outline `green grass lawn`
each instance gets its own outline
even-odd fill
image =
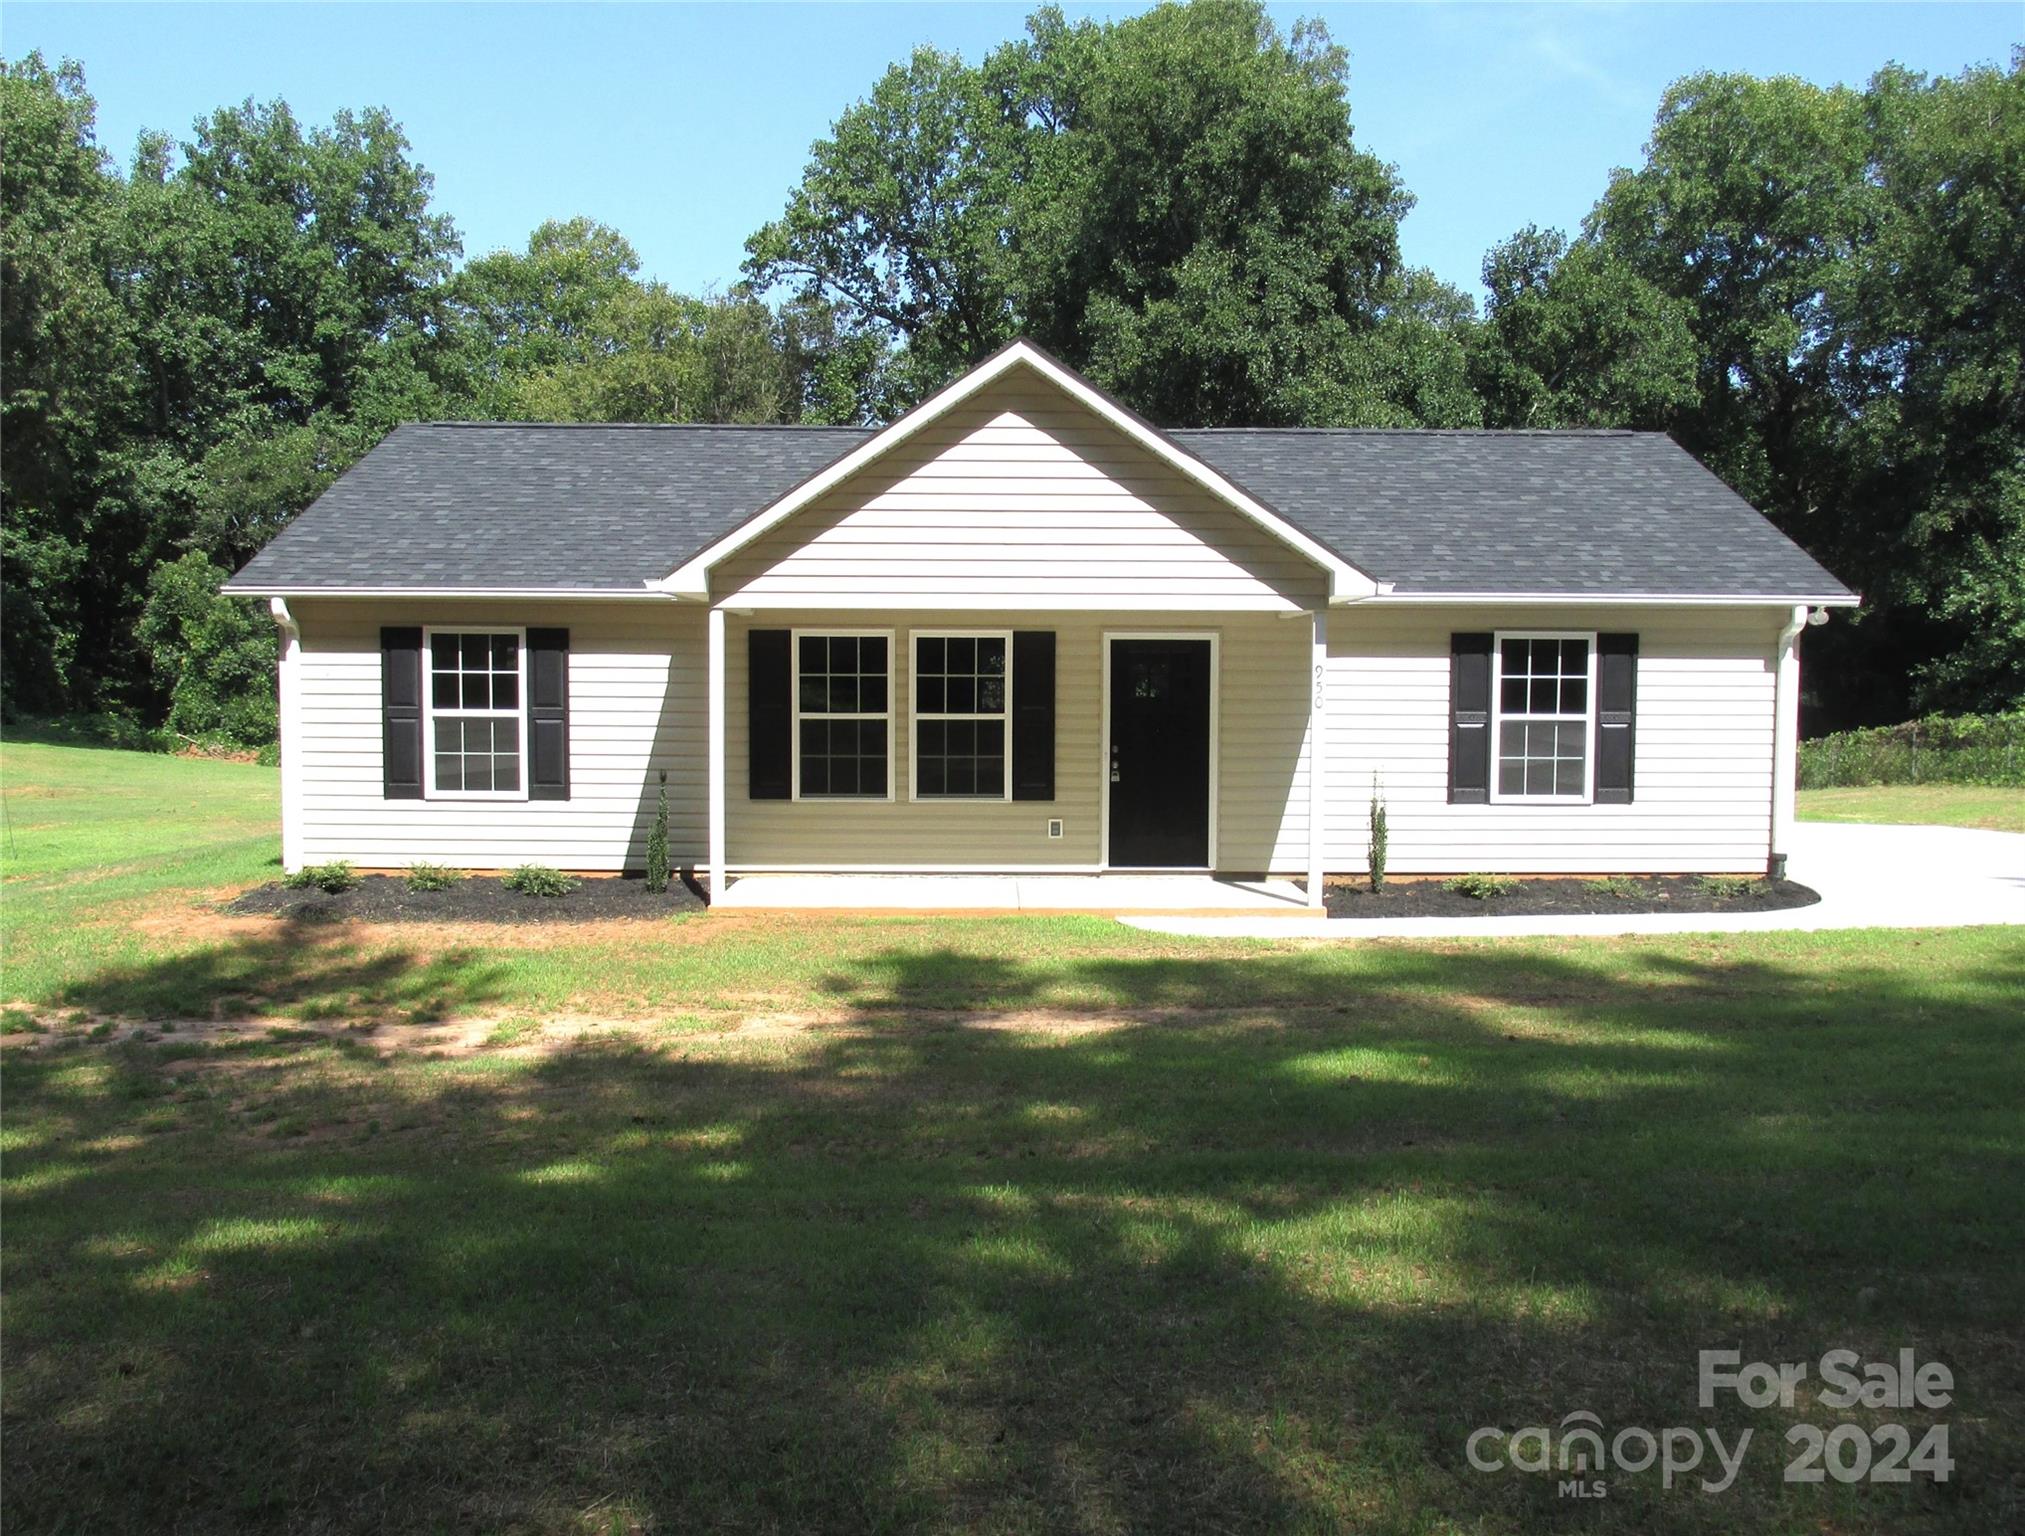
[[[1326,946],[1186,944],[1088,920],[795,922],[692,918],[589,933],[319,928],[211,916],[202,894],[272,876],[272,771],[7,748],[9,1028],[4,1069],[5,1381],[0,1519],[10,1530],[736,1530],[2011,1531],[2025,1458],[2024,937],[2017,930]],[[1463,1450],[1474,1427],[1555,1424],[1584,1409],[1607,1425],[1755,1431],[1739,1483],[1723,1495],[1621,1472],[1602,1501],[1558,1498],[1551,1474],[1473,1472]],[[1696,1406],[1697,1350],[1811,1362],[1832,1347],[1944,1360],[1959,1384],[1950,1410],[1837,1413],[1803,1398],[1793,1411]],[[1945,1485],[1783,1485],[1790,1423],[1948,1422],[1956,1471]],[[136,1038],[104,1039],[109,1016],[155,1018]],[[133,808],[123,831],[90,829],[103,806]]]
[[[1804,820],[1882,824],[1940,824],[2025,833],[2025,791],[2017,788],[1937,784],[1816,789],[1798,791],[1798,815]]]

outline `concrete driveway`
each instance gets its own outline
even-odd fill
[[[1634,914],[1622,916],[1354,919],[1131,917],[1123,921],[1153,932],[1211,937],[1330,938],[1658,934],[1692,932],[1803,931],[1874,927],[1911,928],[2025,924],[2025,834],[1932,826],[1887,826],[1807,822],[1795,826],[1789,858],[1789,877],[1817,890],[1823,899],[1817,905],[1781,911],[1735,914]]]

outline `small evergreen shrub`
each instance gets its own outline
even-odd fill
[[[1444,882],[1444,889],[1480,901],[1493,899],[1509,890],[1514,882],[1508,878],[1481,872],[1475,872],[1454,877]]]
[[[446,890],[463,878],[461,872],[443,865],[423,862],[411,865],[405,877],[409,890],[416,892],[430,892]]]
[[[656,814],[647,839],[646,850],[646,886],[649,891],[658,894],[667,891],[670,881],[668,838],[668,806],[666,792],[666,770],[659,773]]]
[[[339,894],[356,887],[360,880],[349,861],[340,860],[317,865],[307,865],[283,878],[283,885],[290,889],[316,889],[331,894]]]
[[[568,895],[579,884],[576,880],[551,867],[534,864],[528,864],[517,867],[505,876],[502,883],[508,889],[522,894],[541,897],[560,898]]]
[[[1389,835],[1386,809],[1380,794],[1378,781],[1375,774],[1369,809],[1369,886],[1374,894],[1382,892],[1386,877]]]

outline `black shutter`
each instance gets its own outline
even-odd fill
[[[1454,633],[1451,638],[1451,720],[1448,801],[1453,804],[1487,804],[1491,761],[1490,725],[1492,633]]]
[[[1011,745],[1012,800],[1051,801],[1055,798],[1056,677],[1056,634],[1052,630],[1015,631],[1012,660]]]
[[[381,631],[383,702],[383,797],[387,799],[418,799],[423,797],[422,752],[422,631],[420,627],[384,627]]]
[[[1598,804],[1627,804],[1633,801],[1635,741],[1636,680],[1638,637],[1634,632],[1597,635],[1597,708],[1595,758],[1594,801]]]
[[[526,631],[528,696],[528,793],[530,800],[566,800],[570,799],[569,760],[568,686],[569,630],[562,628],[530,628]]]
[[[749,798],[757,800],[786,800],[792,796],[792,705],[793,671],[790,630],[752,630],[748,634],[749,681],[748,688]]]

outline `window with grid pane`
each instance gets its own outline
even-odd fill
[[[914,635],[914,792],[917,798],[1008,798],[1007,752],[1010,633]]]
[[[801,634],[796,637],[797,792],[799,797],[886,798],[889,791],[889,639],[883,634]]]
[[[524,735],[523,645],[519,632],[431,630],[427,638],[427,723],[429,794],[444,796],[521,796],[524,792],[522,750]]]
[[[1494,706],[1496,713],[1494,799],[1586,800],[1589,795],[1589,758],[1593,716],[1591,663],[1593,635],[1500,635],[1497,643]]]

